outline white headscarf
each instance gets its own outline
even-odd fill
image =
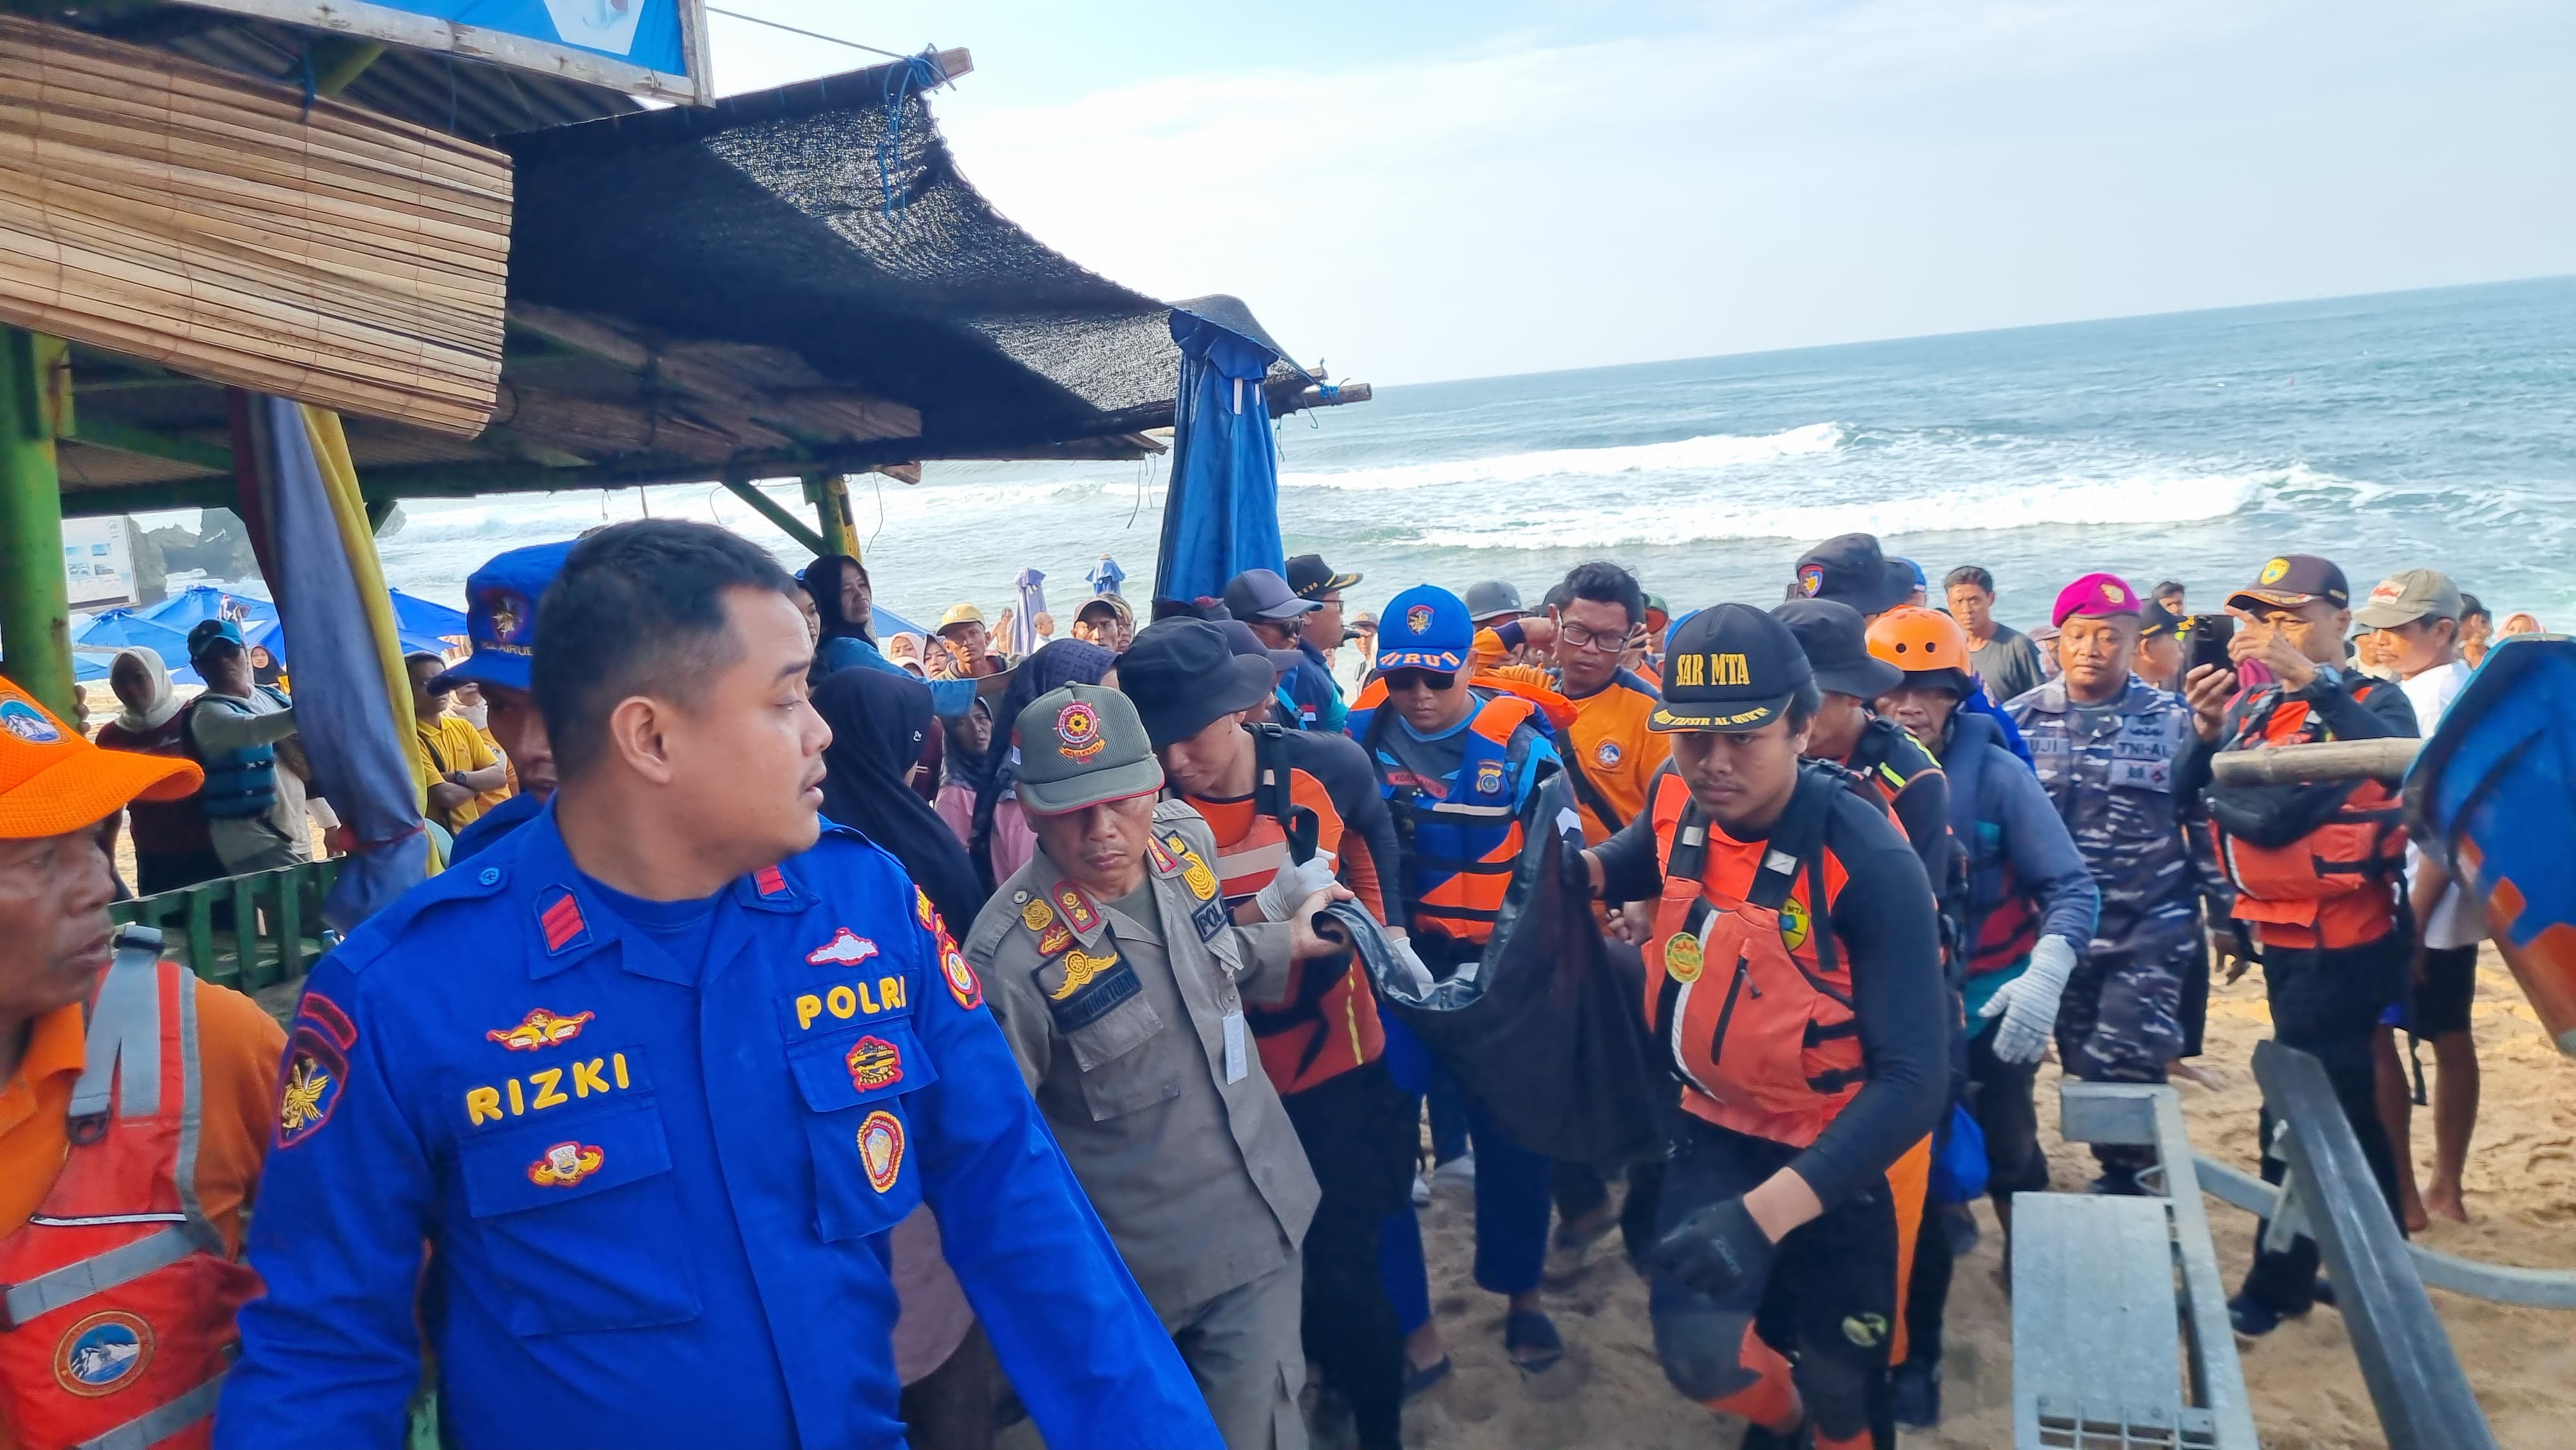
[[[131,648],[118,651],[117,660],[132,658],[142,663],[151,686],[150,703],[141,713],[123,705],[122,697],[116,723],[128,732],[138,735],[152,732],[168,722],[180,709],[166,664],[158,654],[148,649]]]

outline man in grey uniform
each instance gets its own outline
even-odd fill
[[[998,888],[963,944],[1039,1106],[1127,1264],[1189,1363],[1230,1450],[1302,1450],[1308,1441],[1296,1401],[1303,1386],[1300,1250],[1319,1192],[1294,1128],[1254,1053],[1244,1009],[1284,997],[1293,960],[1336,953],[1305,925],[1328,895],[1319,892],[1283,921],[1236,926],[1221,900],[1209,827],[1187,804],[1156,801],[1164,777],[1133,705],[1116,689],[1074,684],[1037,698],[1018,717],[1018,796],[1039,840],[1036,854]]]

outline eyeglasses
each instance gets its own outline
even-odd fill
[[[1634,630],[1617,634],[1593,631],[1582,626],[1569,623],[1560,623],[1559,636],[1568,645],[1577,650],[1614,655],[1624,652],[1633,636]]]
[[[1390,692],[1408,691],[1423,688],[1436,692],[1445,692],[1454,686],[1457,676],[1452,673],[1442,673],[1416,669],[1400,669],[1386,674],[1382,679]]]

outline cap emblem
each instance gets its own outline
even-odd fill
[[[2384,601],[2395,602],[2401,598],[2404,592],[2404,586],[2394,579],[2383,581],[2374,588],[2369,597],[2373,603]]]
[[[2278,582],[2286,576],[2290,568],[2290,561],[2285,557],[2275,557],[2266,564],[2258,576],[2257,585],[2270,585]]]
[[[28,744],[43,745],[56,743],[63,739],[61,731],[38,709],[20,700],[10,699],[0,702],[0,728],[5,728],[9,734]]]
[[[497,642],[506,643],[516,642],[523,629],[528,615],[524,599],[514,591],[497,589],[485,593],[483,600],[490,620],[493,637]]]
[[[1107,748],[1102,736],[1100,719],[1093,707],[1079,700],[1064,706],[1057,715],[1054,728],[1061,744],[1061,752],[1067,759],[1080,763],[1087,762]]]
[[[1432,623],[1433,613],[1432,606],[1425,604],[1417,604],[1408,609],[1405,622],[1412,633],[1419,635],[1427,633]]]
[[[2099,585],[2099,591],[2106,602],[2116,605],[2128,602],[2125,592],[2117,583],[2105,581]]]
[[[1803,595],[1810,598],[1819,596],[1824,584],[1824,570],[1820,564],[1808,564],[1798,569],[1797,578],[1799,587]]]

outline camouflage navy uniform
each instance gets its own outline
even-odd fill
[[[2007,706],[2032,751],[2034,767],[2100,888],[2101,906],[2094,939],[2067,983],[2054,1029],[2060,1056],[2068,1071],[2084,1081],[2161,1082],[2185,1043],[2179,1015],[2182,985],[2200,948],[2199,909],[2203,881],[2190,856],[2174,790],[2178,767],[2192,735],[2192,713],[2179,696],[2148,686],[2133,675],[2120,699],[2098,709],[2075,706],[2061,678],[2028,693]],[[2107,1167],[2141,1167],[2152,1155],[2143,1149],[2095,1150]]]

